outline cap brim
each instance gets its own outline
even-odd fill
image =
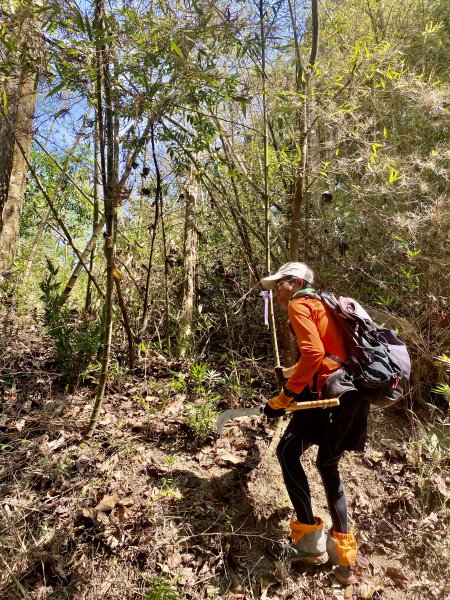
[[[261,284],[265,289],[270,290],[274,289],[276,283],[279,279],[283,278],[283,275],[275,274],[261,279]]]

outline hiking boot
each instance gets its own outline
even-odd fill
[[[330,530],[327,540],[326,546],[329,558],[332,563],[337,566],[334,572],[337,581],[344,585],[349,585],[354,582],[353,567],[356,561],[357,549],[357,543],[352,533],[345,534]]]
[[[323,521],[315,516],[316,523],[312,525],[307,524],[303,524],[297,521],[291,522],[291,530],[290,539],[270,542],[266,545],[266,549],[269,555],[278,560],[288,560],[292,562],[303,562],[308,564],[317,565],[325,563],[328,559],[326,548],[326,539],[323,530]]]

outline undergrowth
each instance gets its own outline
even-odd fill
[[[59,268],[54,266],[51,261],[47,258],[47,277],[40,283],[41,299],[44,305],[44,322],[48,333],[54,341],[57,363],[66,376],[75,379],[86,369],[93,357],[98,351],[101,341],[103,326],[102,320],[85,312],[80,312],[67,306],[59,292],[61,284],[57,279]]]

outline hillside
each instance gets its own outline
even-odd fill
[[[334,582],[331,566],[286,570],[286,565],[274,563],[264,555],[265,542],[285,535],[292,512],[283,489],[275,457],[267,454],[267,446],[274,432],[272,424],[255,417],[232,422],[221,438],[211,435],[201,438],[188,425],[183,405],[187,393],[173,390],[173,372],[182,367],[160,355],[152,356],[139,374],[111,381],[97,430],[89,446],[79,446],[93,402],[94,386],[85,385],[69,391],[59,386],[59,375],[49,370],[49,358],[35,325],[28,319],[21,332],[3,349],[0,475],[2,568],[1,582],[2,598],[58,599],[228,599],[359,598],[400,599],[445,598],[448,594],[449,516],[447,463],[442,462],[447,449],[436,419],[434,425],[420,423],[416,414],[405,405],[371,413],[369,443],[365,455],[345,455],[341,468],[349,500],[351,523],[360,545],[355,586],[346,590]],[[320,482],[313,466],[314,451],[309,451],[307,461],[316,513],[327,515]]]

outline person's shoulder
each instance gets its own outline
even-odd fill
[[[323,304],[321,300],[312,296],[303,295],[292,299],[288,306],[288,310],[295,313],[309,313],[313,310],[316,310],[323,306]]]

